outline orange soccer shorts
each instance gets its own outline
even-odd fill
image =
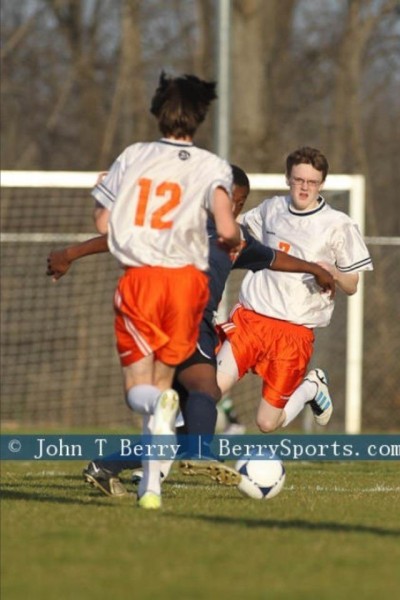
[[[262,396],[270,404],[278,408],[284,408],[290,396],[302,381],[313,351],[314,336],[313,331],[303,326],[264,316],[246,309],[239,305],[231,315],[230,321],[222,325],[224,334],[231,344],[233,353],[238,369],[240,378],[249,370],[259,375],[263,380]]]
[[[192,266],[173,268],[144,266],[135,268],[128,268],[119,280],[114,300],[115,314],[115,328],[118,350],[122,366],[127,366],[154,352],[156,359],[173,366],[179,364],[194,352],[198,336],[198,330],[209,295],[208,278],[205,274]]]

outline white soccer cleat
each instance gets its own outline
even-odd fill
[[[333,404],[329,393],[327,377],[322,369],[317,368],[309,371],[305,378],[305,380],[316,383],[317,387],[317,392],[315,396],[311,401],[307,402],[310,406],[312,410],[315,422],[321,426],[326,426],[330,420],[333,410]]]
[[[176,391],[172,389],[168,389],[161,393],[158,399],[154,414],[154,418],[153,422],[152,431],[153,435],[173,435],[175,432],[175,426],[176,418],[179,408],[179,397]]]

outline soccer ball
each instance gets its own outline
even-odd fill
[[[249,458],[245,459],[241,459],[236,463],[235,468],[242,476],[238,488],[242,494],[251,498],[261,500],[263,499],[268,500],[276,496],[282,489],[284,485],[286,474],[283,463],[278,459],[262,459]]]

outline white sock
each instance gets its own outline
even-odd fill
[[[306,403],[315,397],[317,385],[313,382],[306,380],[304,380],[297,389],[293,392],[284,408],[285,415],[285,419],[281,427],[285,427],[294,420],[304,407]]]
[[[146,384],[142,384],[131,387],[126,394],[126,400],[129,407],[136,412],[143,415],[142,428],[142,433],[147,436],[152,435],[153,429],[152,425],[154,420],[153,415],[154,410],[161,392],[157,387]],[[161,472],[160,461],[150,460],[142,460],[143,475],[138,488],[138,495],[139,499],[146,491],[151,491],[157,494],[161,495],[160,470]]]
[[[147,384],[143,384],[139,385],[135,385],[129,389],[126,395],[126,401],[129,407],[134,411],[140,414],[145,415],[153,414],[158,398],[161,392],[157,387]]]
[[[157,494],[161,495],[161,483],[160,479],[161,469],[161,461],[157,460],[142,460],[143,476],[138,487],[138,495],[139,499],[146,491],[151,491]],[[142,429],[143,435],[152,435],[152,429],[153,415],[143,415],[143,424]]]

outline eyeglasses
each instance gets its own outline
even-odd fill
[[[322,181],[312,180],[308,180],[298,177],[293,177],[288,181],[294,186],[302,186],[300,187],[306,186],[311,188],[315,188],[320,186],[322,183]]]

